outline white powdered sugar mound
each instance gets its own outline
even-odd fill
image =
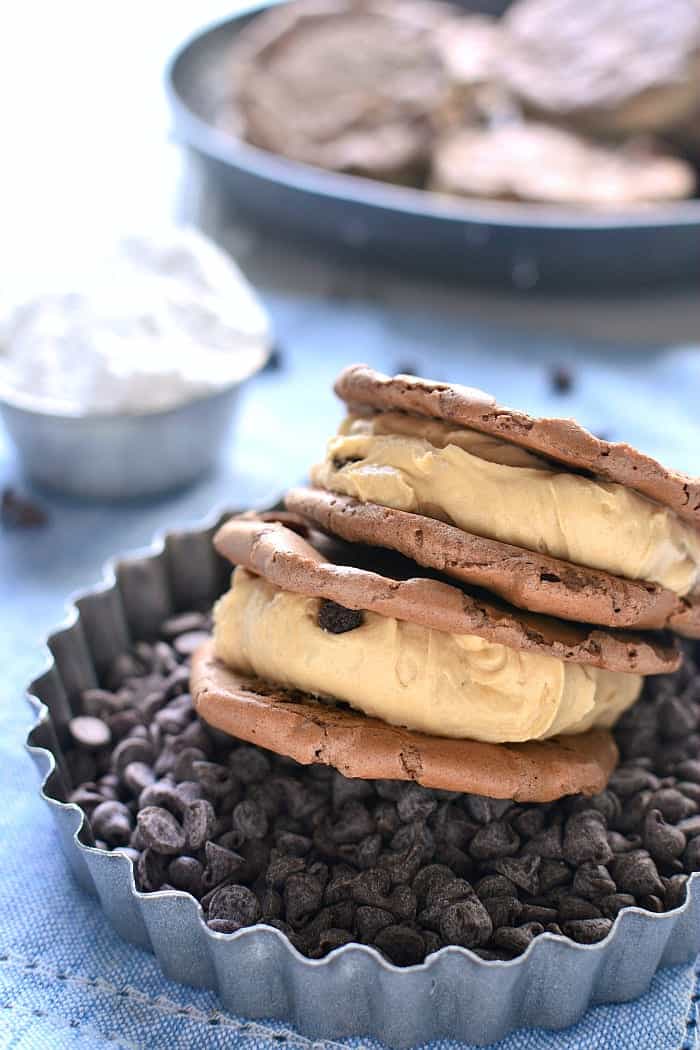
[[[253,290],[233,260],[202,234],[190,228],[174,228],[151,235],[126,238],[111,256],[98,262],[80,281],[24,301],[5,313],[0,322],[0,392],[12,400],[42,410],[73,415],[93,414],[146,413],[167,409],[227,387],[247,377],[264,363],[271,342],[269,321]]]

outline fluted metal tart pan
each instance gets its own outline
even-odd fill
[[[523,955],[509,962],[483,960],[461,947],[444,947],[422,964],[402,969],[387,962],[374,949],[359,945],[342,946],[320,961],[308,960],[295,950],[281,932],[266,926],[251,927],[229,936],[208,929],[199,902],[183,891],[140,893],[135,886],[131,859],[118,852],[108,853],[90,846],[90,831],[78,806],[64,801],[69,790],[63,751],[69,719],[77,712],[80,692],[96,685],[103,670],[135,640],[155,635],[160,621],[177,610],[206,606],[225,589],[230,570],[213,551],[211,540],[217,521],[201,527],[169,533],[146,550],[111,563],[101,584],[74,599],[65,623],[46,640],[50,658],[27,690],[39,713],[27,740],[29,750],[41,774],[41,794],[53,815],[60,843],[74,876],[86,891],[97,896],[109,921],[124,939],[154,952],[167,976],[182,983],[215,989],[226,1009],[249,1018],[288,1019],[310,1038],[373,1036],[394,1047],[405,1047],[441,1037],[487,1044],[524,1025],[558,1029],[575,1022],[591,1004],[632,1000],[645,992],[657,968],[686,962],[700,950],[700,874],[690,876],[686,902],[676,910],[658,915],[635,907],[623,909],[605,941],[586,946],[549,933],[538,936]]]

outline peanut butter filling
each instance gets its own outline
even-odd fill
[[[700,533],[670,510],[624,486],[575,474],[505,441],[464,428],[454,428],[444,422],[388,412],[368,418],[349,417],[329,444],[325,461],[312,470],[312,481],[321,487],[368,502],[444,520],[473,533],[628,578],[661,584],[680,596],[694,591],[700,578]]]
[[[233,576],[233,586],[216,605],[214,637],[217,657],[240,672],[319,696],[345,701],[353,707],[389,723],[435,735],[501,743],[541,739],[564,733],[580,733],[594,726],[610,727],[640,693],[642,677],[584,666],[537,653],[518,651],[476,636],[451,634],[365,611],[361,625],[335,635],[319,625],[320,600],[280,589],[239,566]]]

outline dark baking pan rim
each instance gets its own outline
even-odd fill
[[[352,175],[336,174],[262,150],[218,128],[203,115],[203,107],[214,108],[216,101],[199,80],[194,87],[192,73],[204,67],[203,57],[223,48],[249,19],[276,4],[276,0],[257,1],[229,17],[210,23],[189,36],[176,50],[166,66],[165,82],[177,140],[200,156],[211,179],[257,224],[307,240],[334,244],[360,257],[423,269],[454,270],[456,275],[507,283],[525,289],[540,284],[610,284],[700,281],[700,199],[598,212],[557,205],[462,200]],[[484,7],[484,2],[465,5],[475,9]]]

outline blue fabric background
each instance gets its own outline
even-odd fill
[[[262,376],[248,387],[232,444],[226,449],[219,471],[189,491],[160,502],[124,507],[85,507],[42,496],[52,518],[45,530],[0,533],[0,798],[0,1049],[9,1050],[121,1047],[139,1048],[302,1047],[317,1045],[279,1024],[248,1023],[218,1011],[213,994],[174,985],[162,977],[153,956],[120,941],[107,925],[95,901],[82,895],[73,883],[54,836],[49,813],[38,797],[36,777],[22,744],[32,719],[22,690],[43,663],[42,636],[61,620],[67,595],[96,581],[106,558],[148,543],[156,531],[195,522],[217,506],[242,506],[267,499],[284,486],[301,480],[341,413],[330,392],[331,379],[342,365],[361,358],[388,370],[402,365],[435,377],[454,379],[493,390],[501,399],[538,412],[576,415],[595,432],[631,441],[679,468],[697,471],[700,439],[696,397],[700,388],[700,350],[631,350],[523,338],[514,332],[485,330],[473,322],[455,295],[437,309],[430,289],[396,304],[381,297],[290,295],[269,291],[268,300],[285,355],[284,370]],[[500,1044],[500,1050],[697,1050],[698,973],[688,966],[659,973],[649,993],[638,1003],[596,1008],[567,1032],[518,1032]],[[547,378],[549,365],[570,362],[578,378],[574,392],[565,398],[552,395]],[[19,482],[18,468],[0,433],[0,484]],[[372,1040],[351,1040],[348,1045],[374,1047]]]

